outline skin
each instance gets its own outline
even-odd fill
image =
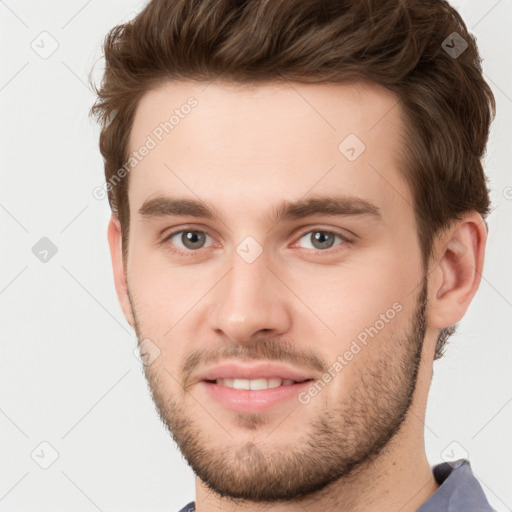
[[[438,488],[426,457],[423,430],[436,341],[440,329],[457,323],[464,315],[480,283],[487,231],[480,214],[470,212],[435,239],[434,256],[428,269],[423,268],[413,212],[411,193],[399,170],[404,127],[395,95],[373,84],[266,84],[253,87],[183,81],[164,83],[144,96],[137,109],[130,140],[130,152],[139,148],[156,127],[192,95],[199,103],[129,174],[130,229],[127,261],[123,261],[119,220],[113,214],[108,230],[116,289],[126,319],[135,330],[140,341],[149,339],[160,354],[145,370],[158,412],[196,474],[196,506],[198,511],[306,511],[347,510],[354,511],[417,510]],[[395,303],[402,307],[307,405],[293,399],[262,414],[236,413],[211,400],[193,379],[214,361],[280,361],[305,370],[317,379],[367,326],[373,326]],[[355,196],[378,207],[380,218],[369,215],[331,216],[323,214],[272,224],[267,217],[280,202],[329,195]],[[217,208],[219,219],[172,216],[146,217],[138,212],[146,201],[165,194],[200,200]],[[352,163],[337,149],[341,141],[351,132],[364,142],[366,150]],[[237,254],[236,247],[250,235],[263,251],[251,264]],[[181,228],[207,233],[202,244],[187,245],[181,234],[164,239]],[[311,235],[318,231],[339,233],[330,246],[316,244]],[[188,251],[188,257],[172,251]]]

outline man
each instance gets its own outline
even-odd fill
[[[134,20],[111,30],[105,42],[106,71],[93,112],[102,122],[100,147],[105,160],[106,186],[113,213],[108,230],[116,288],[125,317],[136,331],[152,395],[161,418],[196,475],[196,498],[183,511],[383,511],[492,511],[466,460],[429,466],[424,447],[424,418],[433,365],[478,290],[483,266],[489,197],[481,161],[495,109],[494,96],[483,78],[476,44],[458,13],[443,0],[232,1],[226,0],[152,0]]]

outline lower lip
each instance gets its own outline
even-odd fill
[[[200,384],[212,398],[225,407],[235,412],[250,413],[259,413],[264,412],[276,406],[294,398],[298,401],[297,397],[299,393],[310,385],[312,381],[304,381],[299,383],[260,390],[240,390],[217,384],[213,382],[201,381]]]

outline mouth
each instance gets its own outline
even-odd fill
[[[303,369],[284,363],[269,361],[240,361],[230,360],[206,369],[196,377],[197,390],[207,398],[209,403],[227,410],[245,413],[255,413],[267,411],[279,407],[289,407],[293,403],[297,404],[299,393],[312,383],[314,379],[312,373]]]

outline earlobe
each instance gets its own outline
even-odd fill
[[[120,222],[117,216],[113,214],[109,222],[107,234],[110,249],[114,280],[117,294],[122,310],[127,321],[133,328],[135,324],[134,320],[133,313],[129,299],[126,266],[123,259],[122,248],[122,244],[121,227]]]
[[[442,236],[438,243],[436,254],[437,267],[435,271],[435,276],[431,283],[428,319],[429,326],[440,329],[454,325],[461,320],[468,308],[479,286],[483,269],[485,246],[487,235],[487,227],[481,216],[477,212],[472,212],[459,221]]]

